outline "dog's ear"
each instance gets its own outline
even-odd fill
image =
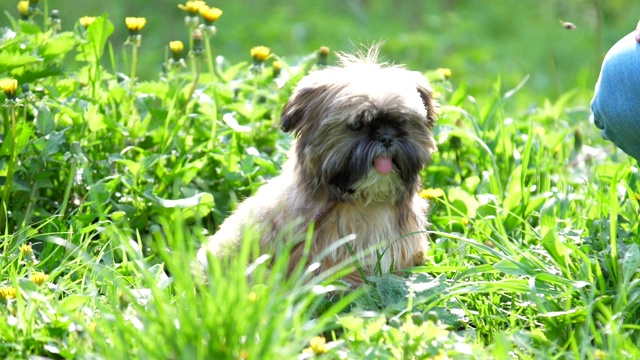
[[[299,133],[300,128],[304,126],[303,121],[312,110],[315,104],[320,101],[321,95],[325,90],[326,86],[311,86],[297,90],[283,107],[280,122],[280,129],[285,132],[294,131],[295,133]]]
[[[435,100],[433,99],[432,90],[428,84],[417,84],[417,90],[420,96],[427,111],[427,126],[431,129],[433,128],[437,120],[437,108]]]

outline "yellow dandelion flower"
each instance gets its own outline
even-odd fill
[[[426,200],[440,198],[444,196],[444,191],[441,189],[435,189],[432,188],[428,189],[423,189],[419,195],[424,199],[428,199]]]
[[[188,12],[190,16],[196,16],[202,6],[206,6],[206,5],[205,1],[188,1],[184,4],[186,5],[179,4],[178,7],[182,10],[187,11],[187,14]]]
[[[281,74],[282,66],[281,62],[279,61],[273,61],[272,66],[273,76],[276,77],[280,75]]]
[[[10,78],[0,79],[0,87],[8,99],[14,99],[15,97],[18,85],[18,81],[15,79]]]
[[[42,272],[33,272],[30,277],[32,282],[37,285],[39,286],[46,282],[48,278],[48,275]]]
[[[448,68],[438,68],[436,71],[440,76],[446,79],[450,78],[452,74],[451,70]]]
[[[325,338],[320,336],[317,336],[310,339],[310,347],[313,352],[318,355],[321,354],[325,353],[327,350],[326,344],[326,340]]]
[[[26,17],[28,17],[29,13],[29,8],[30,6],[29,1],[19,1],[17,7],[18,11],[23,18]]]
[[[91,16],[84,16],[79,19],[80,24],[86,29],[87,28],[93,23],[95,22],[96,18],[97,17]]]
[[[607,358],[607,356],[605,352],[603,350],[597,349],[594,355],[595,359],[599,360],[603,360]]]
[[[23,257],[31,255],[33,252],[32,245],[30,244],[23,244],[19,246],[19,250],[21,254]]]
[[[250,52],[251,57],[253,58],[255,62],[261,63],[268,59],[270,56],[270,48],[263,46],[257,46],[253,48],[252,48]]]
[[[202,17],[208,25],[216,21],[222,16],[223,12],[221,9],[214,7],[210,7],[206,5],[204,5],[199,8],[199,12]]]
[[[0,300],[8,300],[16,298],[17,292],[17,290],[12,286],[2,286],[4,287],[0,287]]]
[[[248,300],[252,302],[253,302],[257,301],[258,297],[258,296],[255,292],[251,291],[247,296]]]
[[[175,60],[179,60],[182,56],[182,54],[184,50],[184,45],[182,41],[170,41],[169,46],[170,49],[172,53],[172,55]]]
[[[125,22],[126,26],[131,33],[137,33],[143,29],[147,22],[146,18],[142,17],[126,17]]]

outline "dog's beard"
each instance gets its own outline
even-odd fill
[[[324,162],[322,171],[328,188],[335,200],[346,201],[359,201],[366,205],[377,202],[393,202],[399,200],[413,192],[418,184],[418,173],[429,159],[421,158],[427,155],[407,139],[394,139],[394,145],[388,149],[382,146],[378,140],[360,139],[350,147],[344,145]],[[389,170],[377,169],[376,160],[385,165],[378,165],[385,168],[393,167]]]
[[[391,199],[399,199],[404,192],[404,186],[398,186],[402,184],[400,177],[395,171],[388,174],[382,174],[373,168],[368,174],[352,185],[353,192],[346,196],[353,200],[361,202],[365,207],[371,203],[382,202],[387,202]]]

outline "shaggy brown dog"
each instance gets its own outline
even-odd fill
[[[264,184],[255,195],[246,199],[199,251],[198,260],[203,267],[207,264],[207,251],[217,255],[228,254],[238,248],[245,231],[260,231],[260,251],[268,252],[277,251],[283,231],[300,236],[285,236],[283,241],[299,241],[310,225],[315,223],[309,261],[320,261],[320,272],[349,259],[352,255],[345,246],[338,247],[322,258],[317,256],[333,243],[353,233],[356,237],[350,244],[365,272],[372,275],[378,260],[380,268],[384,271],[412,266],[421,261],[428,247],[428,239],[425,233],[427,204],[418,194],[421,187],[420,171],[429,163],[436,146],[432,131],[437,117],[430,87],[423,75],[400,67],[377,63],[377,48],[362,56],[340,55],[340,66],[328,68],[314,72],[302,79],[282,111],[281,129],[286,132],[292,131],[296,139],[281,174]],[[295,246],[290,261],[294,264],[302,257],[303,246]],[[346,278],[353,283],[363,281],[357,272]]]

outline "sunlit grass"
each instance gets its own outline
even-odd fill
[[[300,263],[289,278],[287,251],[273,258],[257,252],[253,234],[247,233],[240,255],[231,259],[211,259],[204,276],[192,266],[197,248],[241,198],[254,192],[264,180],[277,174],[291,140],[275,130],[279,112],[296,82],[313,68],[324,65],[316,51],[294,63],[248,43],[243,63],[214,62],[211,47],[195,38],[190,47],[167,44],[167,58],[157,81],[137,81],[137,51],[157,51],[144,46],[145,29],[136,29],[134,48],[124,74],[106,70],[103,61],[108,56],[113,68],[120,44],[108,43],[115,25],[104,15],[69,32],[43,32],[34,22],[11,20],[17,37],[0,42],[0,78],[15,79],[21,89],[2,100],[2,174],[14,174],[12,181],[3,181],[3,226],[0,244],[0,356],[10,358],[224,358],[437,358],[610,359],[639,357],[640,327],[640,177],[636,164],[601,140],[588,121],[588,93],[577,88],[556,100],[530,99],[539,106],[510,109],[527,77],[514,89],[504,89],[500,79],[481,96],[471,94],[464,83],[455,87],[448,81],[452,71],[422,69],[433,84],[441,106],[436,135],[439,147],[431,166],[423,172],[424,196],[431,204],[431,248],[424,265],[389,275],[383,268],[356,290],[338,279],[358,264],[348,264],[329,273],[315,274],[313,264]],[[62,66],[65,53],[74,52],[81,71],[65,74]],[[193,37],[196,25],[191,21],[184,30]],[[353,239],[345,238],[334,246],[345,246]]]

